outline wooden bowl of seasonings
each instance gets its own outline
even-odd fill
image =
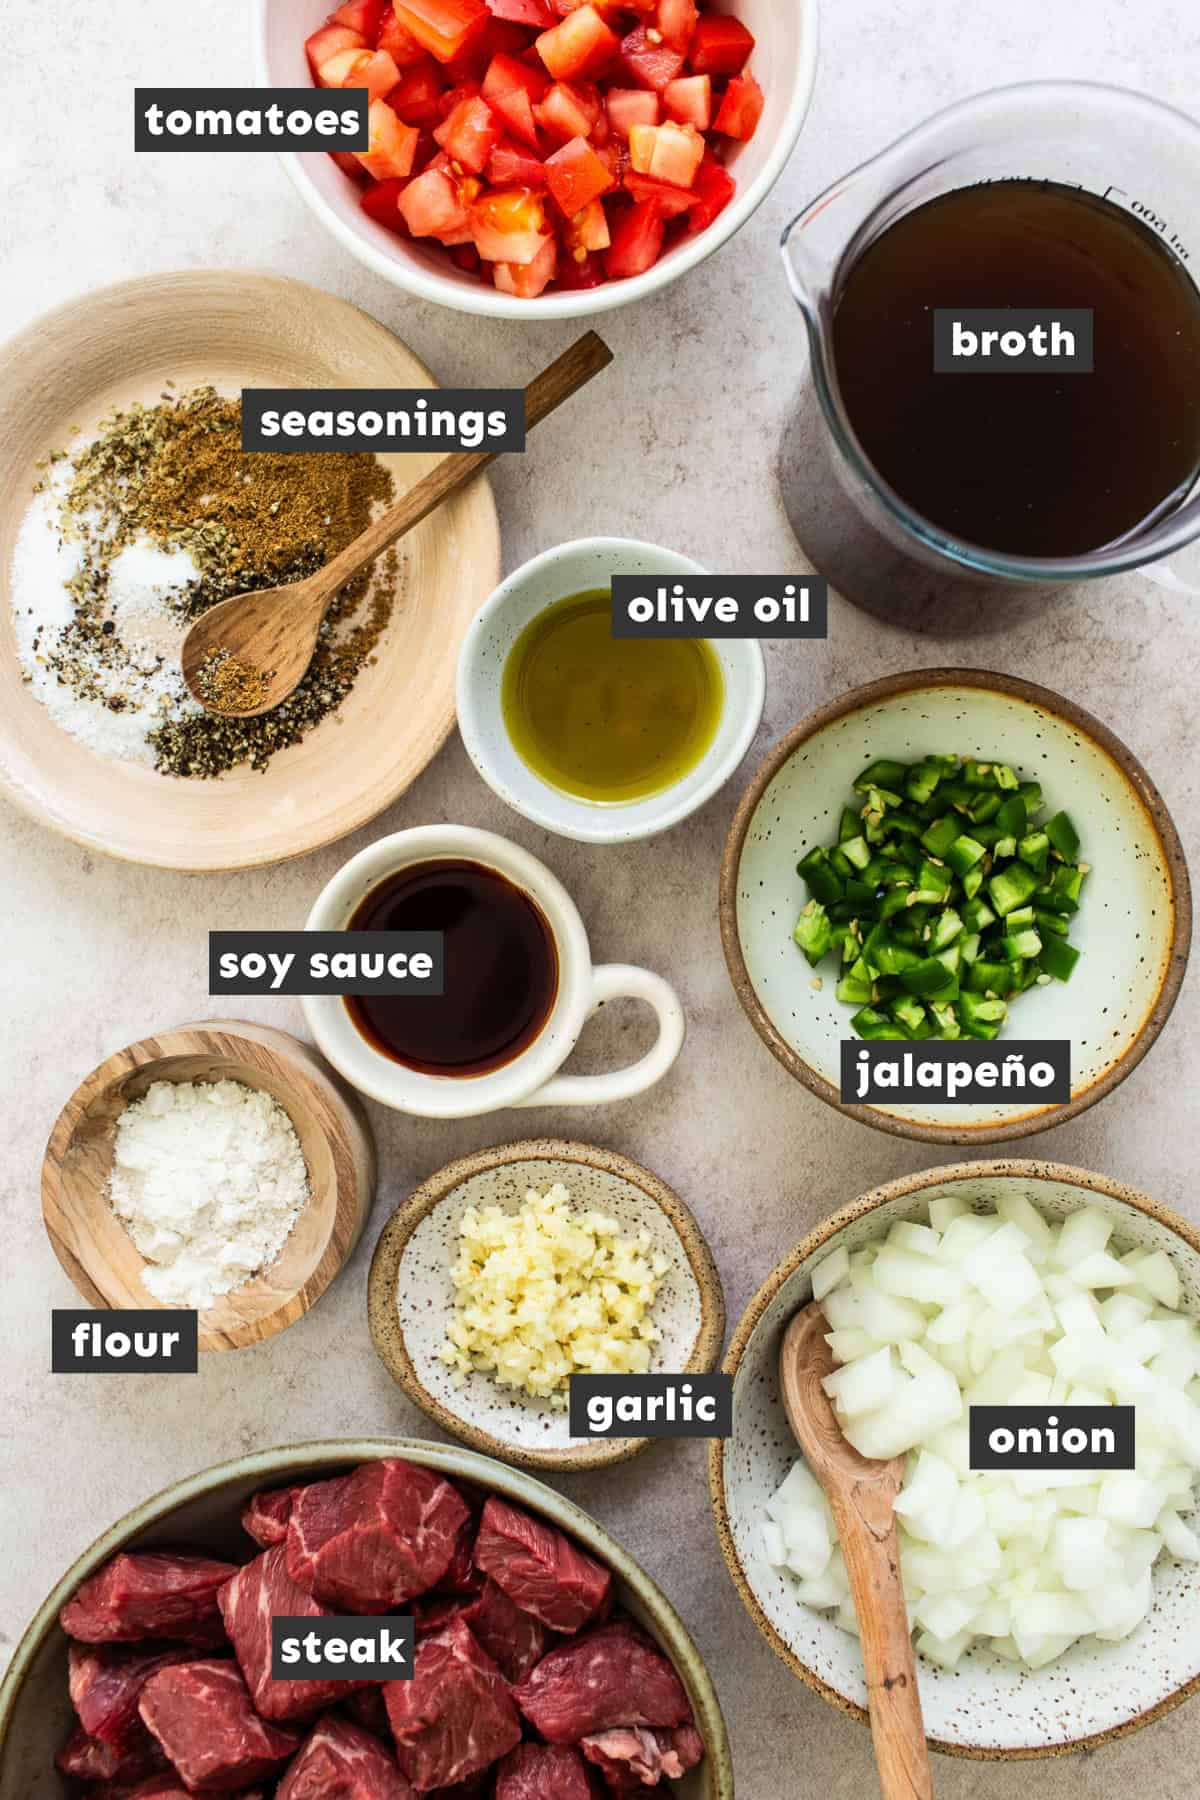
[[[302,578],[322,566],[438,462],[438,453],[391,456],[241,452],[241,389],[428,388],[434,378],[391,333],[349,304],[294,281],[231,272],[188,272],[128,282],[69,303],[16,338],[0,375],[0,771],[0,789],[38,819],[90,848],[154,866],[199,870],[261,866],[308,852],[363,825],[397,798],[435,754],[453,726],[456,650],[474,611],[500,578],[496,508],[484,477],[451,498],[336,600],[308,676],[283,706],[251,720],[208,714],[184,688],[178,647],[197,614],[229,595]]]
[[[43,1215],[52,1248],[83,1299],[101,1308],[194,1308],[199,1314],[199,1348],[210,1351],[240,1348],[262,1341],[297,1321],[317,1302],[353,1253],[372,1205],[376,1175],[375,1145],[364,1110],[309,1046],[281,1031],[243,1021],[215,1021],[182,1026],[136,1043],[108,1058],[81,1084],[61,1112],[50,1137],[42,1168]]]

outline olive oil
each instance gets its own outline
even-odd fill
[[[614,639],[611,633],[611,595],[604,589],[571,596],[549,607],[528,625],[509,653],[502,676],[502,712],[512,744],[530,769],[550,785],[575,797],[600,804],[628,804],[665,790],[687,775],[702,760],[714,741],[724,705],[724,680],[712,646],[700,639]]]
[[[833,325],[835,373],[849,420],[867,458],[903,501],[930,523],[984,549],[1036,557],[1065,557],[1110,545],[1181,502],[1200,474],[1200,291],[1182,263],[1148,226],[1114,203],[1057,183],[1011,179],[952,191],[900,217],[868,246],[842,277]],[[1094,312],[1094,373],[933,372],[934,309],[1008,308],[1088,308]]]

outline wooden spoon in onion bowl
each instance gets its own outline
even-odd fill
[[[857,1618],[868,1691],[870,1720],[883,1800],[933,1800],[932,1778],[901,1576],[894,1504],[905,1478],[906,1458],[878,1461],[863,1458],[844,1436],[822,1382],[836,1367],[825,1336],[829,1328],[820,1307],[814,1304],[799,1312],[786,1329],[780,1356],[780,1387],[786,1415],[811,1471],[828,1497],[844,1556]]]

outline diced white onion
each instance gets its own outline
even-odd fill
[[[1025,1196],[1010,1188],[997,1197],[995,1212],[975,1213],[956,1194],[933,1197],[927,1219],[894,1223],[884,1239],[849,1253],[840,1245],[812,1270],[813,1292],[824,1308],[836,1370],[824,1383],[849,1442],[871,1459],[908,1455],[906,1480],[896,1504],[905,1592],[918,1653],[949,1670],[978,1642],[1007,1660],[1039,1669],[1087,1637],[1117,1642],[1134,1632],[1153,1605],[1152,1568],[1161,1555],[1200,1563],[1200,1530],[1192,1520],[1200,1474],[1200,1325],[1178,1311],[1182,1287],[1172,1259],[1162,1249],[1120,1252],[1109,1215],[1087,1206],[1058,1224],[1043,1217]],[[970,1471],[968,1408],[1004,1404],[1031,1406],[1136,1405],[1136,1470]],[[768,1506],[762,1529],[766,1562],[796,1578],[796,1598],[858,1635],[847,1576],[827,1500],[804,1462],[798,1460]]]

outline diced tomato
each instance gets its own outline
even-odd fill
[[[691,231],[695,233],[707,229],[727,206],[736,191],[736,182],[726,169],[710,155],[705,156],[692,190],[693,199],[689,222]]]
[[[336,26],[326,26],[311,35],[306,41],[305,47],[316,86],[336,85],[325,77],[323,71],[338,56],[350,51],[363,52],[367,45],[362,35],[347,28]]]
[[[469,227],[469,216],[453,180],[440,169],[430,168],[407,184],[399,199],[398,208],[404,221],[414,236],[449,237]]]
[[[470,208],[471,229],[476,248],[483,260],[526,265],[532,263],[543,250],[547,235],[545,211],[541,197],[528,189],[491,190],[481,195]]]
[[[536,298],[555,277],[558,257],[557,246],[554,236],[548,236],[537,254],[528,264],[496,262],[493,271],[493,279],[497,290],[522,298]]]
[[[544,71],[507,54],[498,54],[491,60],[483,80],[482,93],[491,102],[499,95],[514,91],[524,91],[531,101],[541,101],[551,84]]]
[[[536,122],[559,142],[565,142],[577,136],[590,137],[598,122],[603,108],[593,97],[593,91],[566,83],[555,83],[548,91],[543,101],[533,108]]]
[[[377,43],[382,18],[387,0],[348,0],[347,4],[341,5],[331,16],[331,23],[340,24],[361,33],[366,40],[373,45]]]
[[[485,30],[491,17],[485,0],[393,0],[397,20],[439,61],[448,62],[460,54],[475,35]]]
[[[582,250],[585,255],[607,249],[611,243],[611,234],[603,202],[599,197],[593,199],[567,222],[563,234],[564,242],[573,259],[578,259],[578,252]]]
[[[585,252],[581,258],[573,253],[560,256],[556,279],[558,287],[565,290],[581,290],[592,289],[601,285],[605,279],[603,264],[599,256],[590,255]]]
[[[544,163],[523,146],[506,139],[500,142],[492,152],[485,172],[488,183],[497,187],[523,187],[532,190],[540,190],[546,187],[546,169]]]
[[[399,80],[399,71],[388,52],[346,52],[353,61],[340,73],[336,67],[344,62],[344,56],[336,57],[331,64],[327,64],[324,72],[332,85],[347,89],[365,88],[371,100],[382,100],[390,94]]]
[[[366,183],[369,178],[357,157],[351,152],[329,152],[331,159],[342,172],[360,184]]]
[[[636,201],[656,201],[665,221],[691,212],[694,204],[694,196],[692,190],[665,183],[631,169],[624,176],[624,186]]]
[[[699,18],[699,10],[694,0],[659,0],[657,8],[657,27],[665,43],[682,53],[687,51]]]
[[[635,124],[656,125],[660,118],[660,102],[657,94],[650,90],[610,88],[605,98],[605,102],[611,130],[618,137],[627,139],[631,128]]]
[[[548,0],[486,0],[495,18],[512,21],[539,30],[549,29],[555,24],[556,15]]]
[[[559,24],[536,39],[536,48],[543,62],[556,81],[567,81],[589,78],[599,73],[613,60],[620,48],[621,41],[609,27],[593,5],[587,4],[573,12]]]
[[[510,131],[530,149],[535,151],[541,148],[537,124],[528,92],[522,88],[495,95],[489,103]]]
[[[713,97],[711,76],[705,75],[694,75],[673,80],[663,92],[663,107],[668,118],[682,124],[690,124],[703,133],[712,126]]]
[[[664,223],[661,211],[655,199],[636,203],[611,219],[612,243],[605,255],[605,266],[609,278],[615,280],[635,277],[647,271],[658,259],[662,250]]]
[[[611,171],[583,137],[575,137],[546,160],[546,182],[556,203],[567,218],[572,218],[615,185]]]
[[[399,209],[399,201],[408,183],[402,179],[396,178],[380,182],[373,182],[362,194],[360,204],[363,210],[372,220],[404,237],[409,235],[405,221]]]
[[[684,55],[664,42],[652,40],[649,36],[649,28],[640,24],[621,43],[621,58],[625,71],[639,86],[661,92],[668,84],[679,76],[684,66]]]
[[[367,173],[377,180],[406,177],[412,171],[419,133],[414,126],[404,123],[388,104],[381,100],[373,100],[369,109],[369,148],[367,152],[356,153]]]
[[[316,87],[364,88],[369,98],[370,144],[366,153],[330,152],[341,170],[360,186],[363,214],[384,229],[443,245],[450,265],[522,298],[535,298],[553,283],[566,292],[639,276],[687,236],[705,231],[730,203],[737,185],[723,164],[758,127],[765,109],[762,88],[746,68],[755,37],[733,14],[706,10],[739,0],[341,0],[326,0],[335,10],[304,42]]]
[[[763,114],[765,99],[761,86],[752,74],[744,73],[733,78],[730,82],[714,122],[714,130],[741,141],[749,141],[754,135]]]
[[[342,88],[351,84],[351,79],[358,70],[371,62],[372,53],[364,49],[347,49],[334,55],[323,64],[321,69],[322,85],[332,88]]]
[[[691,188],[704,155],[705,145],[703,137],[692,126],[681,126],[669,121],[654,127],[634,126],[630,134],[630,153],[632,166],[635,171],[680,188]]]
[[[755,46],[755,38],[739,19],[725,15],[708,13],[701,17],[694,31],[687,60],[695,73],[724,76],[740,74]]]
[[[424,56],[422,63],[405,70],[396,86],[388,97],[388,103],[407,123],[420,126],[434,126],[441,120],[441,100],[445,90],[439,66],[430,56]]]
[[[418,64],[429,54],[421,44],[398,20],[393,7],[389,5],[384,13],[378,37],[377,48],[391,55],[398,68],[403,70]]]
[[[435,139],[457,163],[477,174],[483,171],[493,150],[503,135],[503,125],[486,101],[480,95],[461,100],[434,133]]]

